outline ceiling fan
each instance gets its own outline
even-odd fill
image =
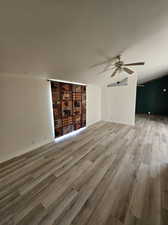
[[[113,57],[106,60],[102,62],[92,65],[91,68],[96,67],[100,65],[105,65],[104,69],[99,73],[104,73],[104,72],[112,70],[113,71],[111,75],[111,77],[114,77],[116,74],[122,72],[120,71],[124,71],[130,75],[134,73],[134,71],[128,67],[131,66],[136,66],[143,65],[146,63],[144,62],[127,63],[126,64],[122,61],[121,60],[121,55],[117,55],[116,57]]]

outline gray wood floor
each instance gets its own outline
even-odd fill
[[[42,147],[34,151],[0,164],[0,224],[11,225],[74,225],[164,225],[168,225],[168,119],[163,117],[139,117],[137,118],[135,127],[105,122],[100,122],[88,128],[80,135],[58,144],[52,143]]]

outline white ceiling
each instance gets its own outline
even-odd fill
[[[168,2],[167,0],[88,0],[43,0],[39,1],[35,0],[10,0],[3,0],[0,4],[0,72],[20,73],[25,72],[29,74],[33,72],[34,76],[50,74],[50,76],[71,80],[81,81],[87,83],[101,83],[105,81],[109,81],[109,73],[100,75],[96,74],[103,69],[102,67],[95,69],[89,69],[90,65],[100,62],[105,59],[105,56],[114,56],[123,51],[123,58],[127,62],[138,61],[142,60],[146,62],[146,66],[136,69],[139,82],[167,74],[168,68]]]

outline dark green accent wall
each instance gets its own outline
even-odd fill
[[[168,76],[166,76],[159,79],[153,80],[143,84],[146,86],[142,87],[137,87],[136,107],[136,113],[146,113],[150,112],[151,114],[168,115]],[[166,89],[166,92],[163,91],[163,89]]]

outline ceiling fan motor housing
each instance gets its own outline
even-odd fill
[[[121,61],[117,62],[115,64],[116,67],[121,68],[122,67],[124,63]]]

